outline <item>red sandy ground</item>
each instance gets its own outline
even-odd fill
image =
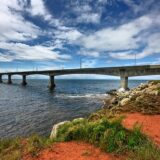
[[[110,154],[107,154],[103,152],[99,149],[95,147],[92,145],[81,142],[66,142],[62,143],[58,143],[54,145],[53,146],[51,149],[48,149],[41,152],[38,157],[34,158],[33,158],[29,156],[24,158],[24,160],[120,160],[120,158]]]
[[[130,114],[127,114],[126,118],[123,121],[123,125],[127,128],[131,129],[135,123],[139,123],[137,124],[142,125],[142,132],[149,136],[159,147],[160,145],[160,115],[145,115],[138,113],[134,113]]]
[[[58,143],[54,145],[53,145],[51,149],[47,149],[40,152],[39,156],[35,158],[33,158],[29,156],[25,157],[24,160],[121,160],[125,158],[121,157],[117,157],[111,154],[108,154],[101,151],[97,148],[92,145],[81,142],[65,142],[63,143]],[[131,114],[125,114],[127,115],[126,117],[123,121],[123,125],[128,128],[131,129],[135,123],[141,124],[142,126],[142,131],[154,140],[156,144],[158,144],[160,147],[160,115],[145,115],[138,113],[133,113]]]

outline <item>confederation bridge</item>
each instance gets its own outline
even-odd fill
[[[95,74],[102,75],[119,76],[120,78],[120,87],[126,89],[128,88],[128,78],[130,77],[137,76],[156,75],[160,75],[160,65],[145,65],[141,66],[132,66],[116,67],[112,67],[94,68],[89,68],[71,69],[55,70],[51,70],[33,71],[13,72],[10,72],[0,73],[0,83],[4,82],[3,81],[2,77],[5,75],[9,76],[8,77],[8,81],[7,82],[8,84],[12,84],[12,76],[17,75],[23,76],[22,77],[22,85],[27,85],[27,82],[26,77],[30,75],[45,75],[49,76],[49,86],[48,84],[49,89],[54,89],[55,85],[56,87],[54,80],[55,76],[65,75],[72,74]]]

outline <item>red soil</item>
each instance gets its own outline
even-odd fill
[[[81,142],[65,142],[63,143],[58,143],[54,145],[53,146],[51,149],[44,150],[40,153],[38,157],[34,158],[33,158],[29,156],[24,158],[24,160],[120,160],[120,158],[116,156],[109,154],[107,154],[103,152],[99,149],[95,147],[92,145]]]
[[[53,145],[52,148],[41,151],[38,156],[34,158],[29,155],[24,158],[24,160],[121,160],[125,158],[123,157],[116,157],[115,155],[111,154],[104,153],[104,152],[97,148],[92,145],[81,142],[64,142],[62,143],[58,143]],[[138,113],[134,113],[130,114],[126,114],[126,118],[123,121],[123,125],[127,128],[131,129],[134,125],[136,123],[142,125],[142,131],[147,135],[154,140],[154,142],[160,146],[160,115],[145,115]]]
[[[138,113],[133,113],[131,114],[127,114],[126,118],[123,121],[123,125],[127,128],[131,129],[134,125],[136,123],[140,125],[142,125],[142,132],[149,136],[159,147],[160,145],[160,115],[145,115]]]

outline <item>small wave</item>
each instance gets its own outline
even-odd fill
[[[109,95],[105,94],[75,94],[77,95],[69,94],[60,94],[55,96],[58,98],[94,98],[103,99],[107,97]]]

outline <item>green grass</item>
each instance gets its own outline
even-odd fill
[[[63,125],[59,128],[58,132],[57,141],[65,141],[78,140],[88,142],[102,149],[107,152],[111,152],[120,153],[135,149],[143,144],[147,142],[147,138],[142,134],[141,133],[139,128],[135,127],[133,131],[130,131],[124,128],[121,124],[121,119],[115,120],[111,122],[108,120],[104,118],[101,119],[94,122],[89,122],[86,120],[82,120],[76,123],[75,122],[71,122]]]
[[[131,152],[128,159],[126,160],[136,160],[134,159],[139,160],[160,160],[160,149],[155,146],[152,142],[148,142],[148,143],[143,145],[138,148],[133,152]]]
[[[58,131],[57,141],[67,141],[76,140],[81,141],[88,142],[95,145],[96,146],[107,152],[112,152],[118,154],[124,154],[128,156],[127,160],[160,160],[160,149],[155,146],[146,136],[141,133],[140,126],[135,125],[132,131],[128,130],[121,125],[121,122],[122,118],[115,120],[110,121],[105,118],[101,119],[93,122],[91,122],[86,119],[68,123],[61,126]]]
[[[46,137],[44,137],[34,134],[36,135],[32,135],[27,138],[24,139],[20,138],[2,139],[0,141],[0,160],[20,160],[24,154],[30,154],[32,156],[37,156],[40,150],[44,149],[45,148],[50,146],[53,142],[52,140]]]
[[[122,126],[121,121],[122,121],[122,117],[117,119],[114,118],[110,119],[102,118],[95,121],[90,121],[87,119],[82,119],[74,120],[63,125],[58,129],[58,133],[56,141],[70,141],[74,140],[87,142],[96,146],[100,148],[104,151],[118,154],[122,154],[126,155],[127,160],[160,160],[160,149],[155,146],[146,136],[141,133],[141,127],[135,125],[133,130],[128,130]],[[38,156],[39,152],[40,151],[45,148],[49,148],[55,141],[48,138],[49,137],[44,137],[36,135],[32,135],[27,138],[24,138],[0,139],[0,160],[19,160],[23,159],[24,154],[29,154],[32,156]],[[90,153],[86,151],[81,155],[89,157]]]

